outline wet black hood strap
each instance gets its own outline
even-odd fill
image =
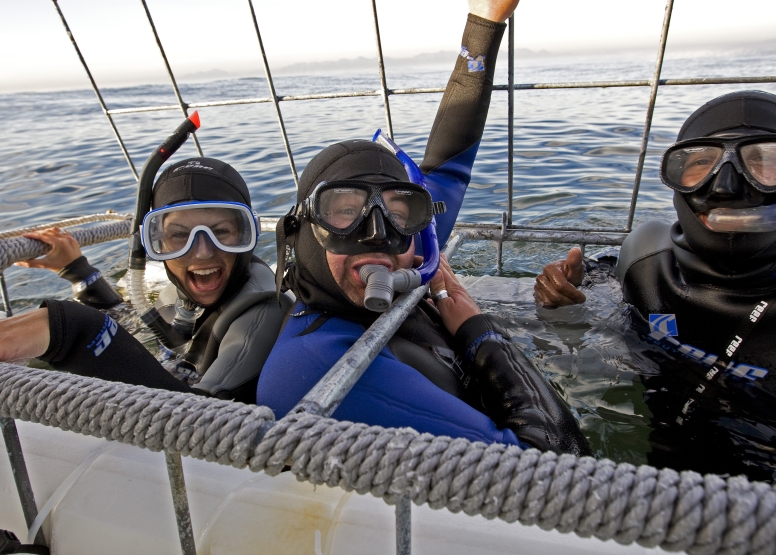
[[[296,234],[299,227],[299,221],[297,215],[298,205],[295,205],[287,214],[279,219],[276,228],[277,262],[275,275],[276,293],[280,295],[283,285],[283,281],[289,256],[294,249]]]

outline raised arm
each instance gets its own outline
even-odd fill
[[[435,201],[446,201],[447,212],[436,217],[439,242],[443,244],[447,241],[462,205],[464,196],[471,178],[471,171],[482,136],[489,107],[497,55],[503,34],[506,27],[504,23],[516,8],[518,0],[469,0],[470,14],[463,34],[461,51],[441,102],[429,139],[421,168],[426,176],[426,182]]]

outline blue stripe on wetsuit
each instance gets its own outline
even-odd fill
[[[447,209],[445,213],[435,216],[437,236],[440,246],[445,244],[451,233],[464,200],[464,196],[471,178],[472,169],[480,144],[478,140],[475,144],[438,166],[431,172],[425,175],[425,183],[434,201],[445,201]]]
[[[410,427],[420,432],[464,438],[468,440],[521,445],[514,433],[510,429],[499,430],[489,418],[457,398],[440,389],[414,369],[398,360],[387,348],[383,348],[361,378],[334,413],[332,418],[388,427]],[[290,318],[265,365],[257,388],[257,404],[271,407],[278,419],[288,413],[362,334],[365,328],[355,323],[332,317],[313,333],[299,336],[319,315],[314,314]],[[305,305],[298,304],[295,311],[299,311]],[[292,379],[287,371],[293,371]]]

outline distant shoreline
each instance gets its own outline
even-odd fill
[[[634,46],[622,50],[600,49],[565,51],[532,50],[527,48],[516,48],[515,53],[516,64],[527,63],[533,64],[558,60],[599,59],[610,58],[640,60],[654,60],[656,52],[654,47]],[[353,58],[293,63],[285,65],[270,66],[273,75],[283,77],[328,74],[348,74],[377,71],[377,57],[358,56]],[[674,56],[693,58],[703,57],[718,58],[761,56],[776,56],[776,40],[751,43],[703,45],[701,44],[668,46],[667,58]],[[458,53],[453,51],[438,51],[407,57],[384,57],[386,74],[424,68],[450,68]],[[175,71],[176,81],[188,84],[244,78],[265,78],[263,68],[248,68],[226,69],[212,68],[204,71],[188,72],[184,69]],[[85,76],[83,80],[55,83],[3,83],[0,87],[0,94],[10,94],[28,92],[46,92],[89,89]],[[116,88],[169,83],[168,77],[163,74],[135,73],[105,77],[98,83],[101,88]],[[499,64],[502,68],[507,58],[507,50],[502,48],[499,55]]]

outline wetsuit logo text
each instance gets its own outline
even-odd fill
[[[100,356],[111,343],[112,339],[116,334],[118,330],[118,325],[116,321],[106,315],[102,328],[98,334],[87,347],[88,350],[94,348],[94,356]]]
[[[732,357],[735,352],[742,341],[741,337],[736,335],[735,337],[728,346],[726,350],[727,357]]]
[[[762,300],[759,305],[755,307],[751,314],[749,318],[751,322],[756,323],[767,307],[768,303]]]
[[[690,345],[684,344],[660,331],[653,329],[647,337],[653,342],[667,351],[681,354],[685,357],[707,366],[712,366],[720,358],[714,354],[707,354],[702,350]],[[769,371],[763,368],[742,364],[737,364],[731,360],[724,369],[726,374],[753,381],[766,376]],[[711,368],[706,376],[707,380],[711,380],[717,373],[717,368]],[[732,342],[737,342],[733,351],[733,353],[741,342],[741,338],[737,336]]]

